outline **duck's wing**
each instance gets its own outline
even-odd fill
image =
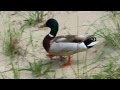
[[[52,42],[61,43],[59,42],[64,42],[77,43],[83,42],[91,38],[93,38],[93,35],[68,35],[64,36],[58,36],[53,39]]]

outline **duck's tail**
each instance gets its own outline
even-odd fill
[[[92,35],[88,37],[88,39],[84,41],[84,42],[87,47],[87,48],[91,48],[99,42],[95,39],[97,38]]]

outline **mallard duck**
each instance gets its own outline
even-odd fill
[[[96,40],[96,38],[92,35],[70,35],[56,36],[59,29],[59,25],[57,21],[58,20],[56,20],[52,18],[52,19],[47,20],[47,23],[46,21],[45,26],[50,28],[51,30],[49,34],[45,36],[44,40],[43,41],[43,46],[44,48],[48,54],[47,56],[49,56],[51,58],[55,56],[67,56],[67,62],[61,66],[63,66],[63,67],[71,65],[71,55],[76,54],[76,53],[84,51],[90,48],[91,48],[98,43]]]

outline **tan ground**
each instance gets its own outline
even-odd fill
[[[94,48],[92,48],[86,52],[81,52],[72,56],[72,65],[71,67],[67,67],[62,69],[60,66],[63,63],[58,60],[53,60],[52,65],[52,69],[56,71],[55,79],[56,78],[64,78],[62,77],[69,78],[77,78],[78,76],[78,74],[76,76],[74,72],[78,73],[78,67],[76,66],[79,66],[79,73],[79,78],[85,78],[85,74],[90,75],[99,71],[99,67],[100,67],[102,61],[100,62],[94,63],[92,62],[96,61],[100,53],[102,53],[101,51],[104,44],[103,45],[103,40],[100,38],[97,39],[100,41]],[[84,25],[88,25],[92,23],[98,18],[104,15],[106,13],[102,11],[85,11],[73,12],[69,12],[67,13],[63,11],[59,12],[55,11],[57,12],[54,12],[54,15],[49,15],[49,17],[46,17],[46,20],[51,17],[53,17],[58,20],[58,21],[60,25],[60,29],[58,33],[58,35],[63,35],[72,34],[76,35],[79,34],[83,34],[87,33],[89,34],[93,34],[95,31],[91,29],[91,30],[88,31],[88,26],[81,26]],[[31,46],[28,48],[28,52],[32,54],[27,54],[23,59],[22,56],[20,56],[15,58],[16,66],[18,61],[20,67],[25,67],[28,65],[27,61],[33,62],[34,60],[33,56],[31,55],[35,55],[37,59],[38,58],[42,60],[43,59],[47,62],[51,61],[46,57],[46,53],[47,54],[42,46],[42,41],[46,34],[48,34],[50,30],[47,28],[42,28],[42,29],[36,26],[37,27],[32,27],[26,28],[21,39],[20,46],[23,48],[21,49],[25,49],[27,44],[29,40],[28,38],[30,37],[30,30],[32,33],[34,45],[35,47],[33,52]],[[0,32],[3,37],[3,31],[7,28],[7,24],[10,23],[11,25],[12,26],[18,28],[20,24],[22,24],[24,19],[26,19],[22,16],[27,16],[27,12],[21,11],[20,13],[19,11],[17,12],[12,11],[6,12],[1,11],[0,20]],[[10,62],[9,57],[4,56],[2,53],[2,39],[1,41],[1,46],[0,50],[1,54],[0,55],[0,70],[1,72],[9,69],[10,68],[9,63]],[[32,76],[31,72],[27,71],[22,71],[20,75],[20,78],[26,79],[29,78],[36,78]],[[7,72],[3,74],[7,77],[5,78],[13,78],[13,73],[11,72]],[[51,76],[47,78],[53,78],[53,75],[49,75]],[[83,66],[85,66],[88,65],[87,67],[83,69]],[[78,64],[77,62],[79,59],[79,65]],[[44,77],[38,77],[41,78],[46,78]],[[82,74],[86,72],[88,73],[84,74]],[[2,76],[0,77],[1,79],[2,77]],[[92,64],[90,65],[88,64]],[[3,38],[0,38],[1,39]],[[74,71],[75,69],[75,72]]]

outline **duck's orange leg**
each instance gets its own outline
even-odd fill
[[[71,56],[68,56],[67,58],[67,62],[66,63],[62,65],[62,69],[63,68],[67,66],[70,66],[71,64]]]
[[[51,59],[55,56],[51,54],[49,54],[45,55],[47,56]]]

